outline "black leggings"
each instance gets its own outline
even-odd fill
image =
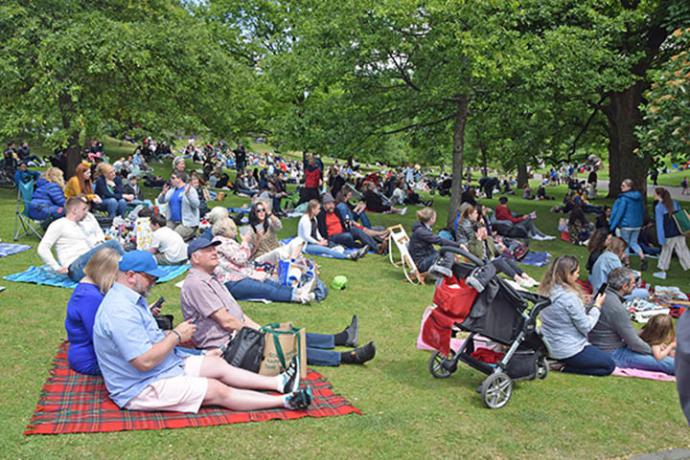
[[[502,256],[500,256],[493,259],[491,263],[495,268],[497,273],[503,273],[512,279],[517,275],[521,275],[525,272],[513,261]]]

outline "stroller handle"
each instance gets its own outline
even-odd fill
[[[482,266],[486,264],[483,261],[472,254],[458,247],[444,246],[440,248],[441,255],[442,255],[448,252],[458,254],[464,257],[469,260],[474,264],[478,266]]]

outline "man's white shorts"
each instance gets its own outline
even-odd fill
[[[148,386],[138,395],[128,402],[126,409],[131,410],[154,411],[174,411],[196,413],[200,408],[207,391],[208,383],[207,378],[199,377],[204,356],[192,356],[184,359],[184,375],[160,380]]]

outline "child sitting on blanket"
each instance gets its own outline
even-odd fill
[[[660,361],[667,357],[675,357],[676,343],[676,339],[675,330],[672,317],[667,314],[659,314],[651,317],[640,333],[640,338],[651,346],[653,355],[656,360]]]

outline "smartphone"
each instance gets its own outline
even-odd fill
[[[162,295],[151,307],[152,310],[158,308],[160,308],[163,303],[164,303],[165,299]]]
[[[604,282],[600,287],[595,298],[600,295],[604,294],[608,286],[608,283]]]

